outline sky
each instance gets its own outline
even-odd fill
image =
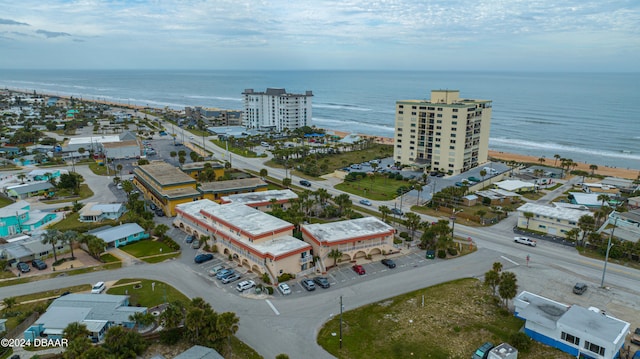
[[[636,72],[640,70],[640,1],[636,0],[371,0],[218,0],[214,1],[176,0],[0,0],[0,69],[215,69],[260,70],[334,69],[401,70],[575,71]]]

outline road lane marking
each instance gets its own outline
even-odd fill
[[[280,315],[280,313],[279,312],[271,302],[271,301],[267,299],[266,301],[265,299],[266,302],[270,307],[276,315]]]
[[[518,263],[504,256],[501,256],[501,258],[502,258],[507,261],[508,261],[517,266],[519,265]]]

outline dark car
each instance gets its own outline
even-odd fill
[[[207,261],[212,260],[214,256],[210,253],[205,253],[207,254],[199,254],[195,256],[194,261],[197,264],[203,263]]]
[[[475,351],[472,357],[472,359],[485,359],[487,358],[490,351],[494,346],[491,342],[486,342]]]
[[[192,243],[194,240],[194,236],[190,235],[186,237],[185,242],[188,243]]]
[[[32,266],[40,270],[43,270],[47,268],[47,264],[43,261],[40,259],[34,259],[32,262]]]
[[[150,209],[154,211],[158,209],[158,207],[153,203],[152,202],[149,206]]]
[[[427,250],[426,253],[426,258],[429,259],[435,259],[436,252],[434,251],[436,250]]]
[[[305,180],[301,180],[300,179],[299,184],[306,187],[311,187],[311,183],[309,181]]]
[[[155,210],[155,212],[156,216],[160,217],[164,217],[165,215],[164,211],[162,209],[159,209]]]
[[[313,291],[316,289],[314,281],[310,279],[304,279],[303,281],[302,279],[301,285],[308,291]]]
[[[381,263],[389,268],[395,268],[396,266],[395,262],[391,259],[383,259],[381,262]]]
[[[223,269],[216,274],[216,278],[220,280],[232,275],[236,273],[235,272],[233,269]]]
[[[640,350],[636,351],[632,358],[633,359],[640,359]]]
[[[19,262],[18,264],[17,262],[17,267],[20,272],[25,273],[30,272],[30,268],[27,264],[23,262]]]
[[[573,293],[577,294],[578,295],[582,295],[587,289],[587,284],[578,282],[580,283],[576,283],[574,287],[573,288]]]
[[[330,284],[327,278],[325,277],[315,277],[313,280],[317,285],[323,288],[329,288],[330,286]]]
[[[640,328],[635,328],[634,332],[633,332],[630,340],[632,344],[640,345]]]
[[[361,265],[354,265],[352,268],[357,274],[362,275],[366,274],[366,272],[363,266]]]
[[[404,214],[402,210],[398,208],[395,207],[391,209],[391,212],[395,215],[403,216]]]

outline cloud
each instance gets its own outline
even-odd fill
[[[53,32],[39,29],[39,30],[36,31],[37,34],[41,34],[45,36],[47,38],[53,38],[67,36],[72,36],[68,33],[62,32]]]
[[[10,19],[4,19],[0,18],[0,25],[15,25],[26,26],[30,26],[29,24],[12,20]]]

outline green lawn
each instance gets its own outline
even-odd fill
[[[230,152],[244,157],[251,158],[266,157],[266,154],[261,155],[259,156],[256,152],[241,148],[233,147],[232,147],[230,143],[228,148]],[[214,140],[210,140],[210,143],[211,142],[217,146],[225,150],[227,149],[227,146],[226,141]]]
[[[130,305],[135,306],[139,305],[145,307],[152,307],[167,302],[179,301],[186,304],[191,301],[189,298],[171,286],[165,283],[157,281],[142,279],[124,279],[114,283],[115,288],[112,286],[107,292],[108,294],[123,295],[127,292],[130,297]],[[122,286],[117,286],[123,283],[132,283]],[[155,281],[155,290],[151,287]],[[137,287],[141,285],[141,289]]]
[[[93,196],[94,192],[91,190],[87,184],[81,184],[78,193],[78,195],[74,195],[71,191],[64,189],[60,189],[56,190],[55,196],[66,197],[66,198],[55,199],[53,200],[42,201],[43,203],[52,204],[70,202],[74,201],[88,198]]]
[[[72,230],[83,233],[89,230],[107,225],[114,225],[117,223],[112,220],[107,220],[97,223],[84,223],[79,221],[79,213],[75,213],[67,214],[65,219],[50,226],[49,228],[56,229],[61,231]]]
[[[89,169],[95,174],[97,175],[106,176],[107,174],[107,167],[98,163],[94,161],[88,165]]]
[[[164,253],[168,254],[174,251],[164,243],[159,241],[154,241],[146,239],[135,242],[118,248],[129,254],[138,258],[160,254]]]
[[[15,202],[12,200],[3,196],[0,196],[0,208],[4,207],[13,203]]]
[[[368,177],[357,181],[351,182],[346,181],[335,186],[336,189],[340,190],[374,200],[393,200],[398,196],[397,189],[402,186],[410,186],[409,181],[392,179],[382,175],[377,175],[373,177]]]
[[[430,358],[435,359],[468,358],[478,346],[487,341],[494,343],[509,342],[510,335],[519,331],[523,324],[521,320],[497,306],[489,288],[484,286],[476,279],[462,279],[427,288],[391,298],[343,313],[343,348],[339,349],[339,315],[335,315],[321,329],[318,336],[318,343],[331,354],[339,358]],[[520,351],[518,357],[522,359],[545,358],[572,358],[569,355],[541,344],[532,343],[531,350],[527,353]]]
[[[89,291],[93,285],[90,284],[84,284],[52,290],[21,296],[16,297],[18,303],[40,299],[50,298],[59,296],[65,292],[69,292],[73,293]]]

